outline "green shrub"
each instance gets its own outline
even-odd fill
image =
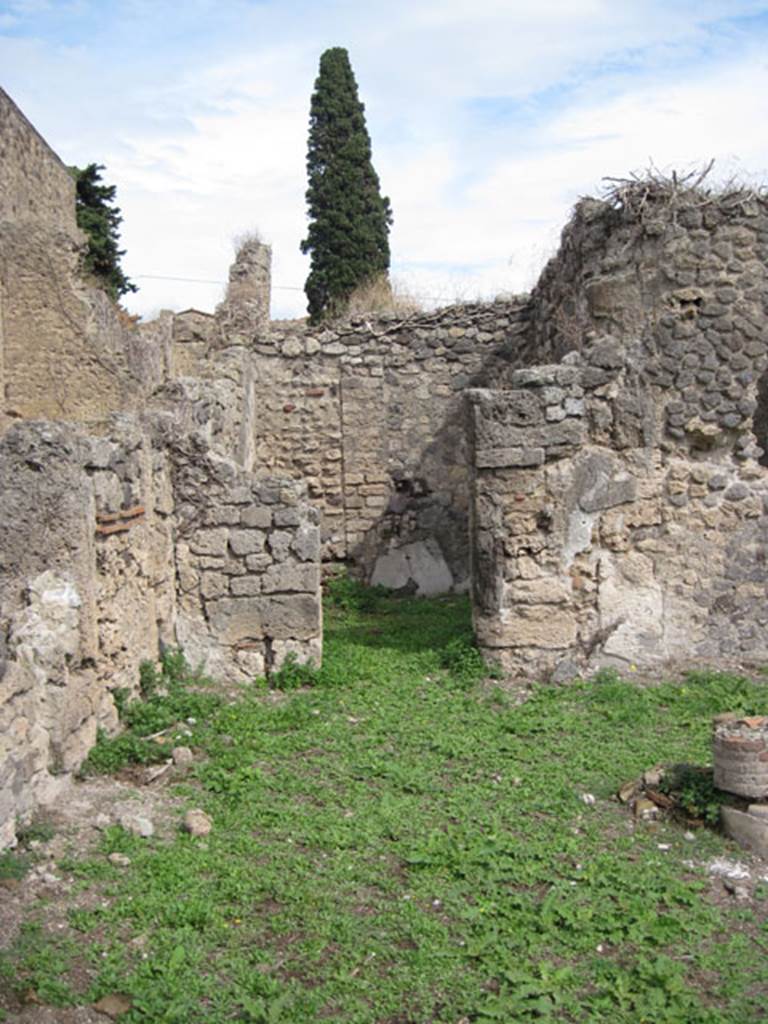
[[[728,800],[727,795],[715,788],[712,769],[687,763],[681,763],[673,766],[667,771],[659,786],[662,792],[674,798],[688,817],[704,821],[713,827],[719,823],[721,806]]]
[[[495,667],[487,666],[472,634],[466,634],[454,638],[445,645],[441,654],[441,666],[449,672],[452,677],[462,684],[469,685],[487,677],[498,678],[499,672]]]

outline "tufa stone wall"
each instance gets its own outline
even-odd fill
[[[308,503],[302,482],[251,474],[209,448],[201,433],[188,435],[175,416],[160,417],[155,428],[171,455],[175,513],[175,551],[178,600],[175,638],[193,664],[203,664],[210,674],[242,683],[280,669],[288,655],[320,663],[322,647],[318,511]]]
[[[212,432],[205,423],[189,432],[190,415],[178,396],[179,408],[170,403],[143,418],[114,415],[100,437],[90,437],[73,425],[30,422],[14,425],[0,442],[0,836],[0,848],[13,840],[15,820],[56,797],[95,743],[97,728],[115,729],[117,722],[111,692],[118,688],[136,691],[140,661],[156,659],[161,645],[181,644],[191,663],[220,678],[240,683],[279,669],[288,655],[320,661],[321,641],[318,513],[307,502],[300,482],[253,476],[208,445]]]

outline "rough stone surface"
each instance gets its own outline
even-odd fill
[[[743,847],[752,851],[762,857],[768,859],[768,821],[765,817],[752,814],[724,805],[721,809],[721,820],[725,833]]]

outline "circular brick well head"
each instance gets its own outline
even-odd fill
[[[727,792],[754,799],[768,798],[768,716],[750,717],[733,716],[718,716],[714,722],[713,752],[714,774],[714,783],[717,788]]]

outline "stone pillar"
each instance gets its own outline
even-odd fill
[[[229,269],[229,280],[224,301],[217,309],[217,317],[222,329],[222,334],[227,344],[248,344],[255,337],[264,336],[269,324],[271,289],[271,247],[256,238],[248,238],[240,244],[234,262]]]

